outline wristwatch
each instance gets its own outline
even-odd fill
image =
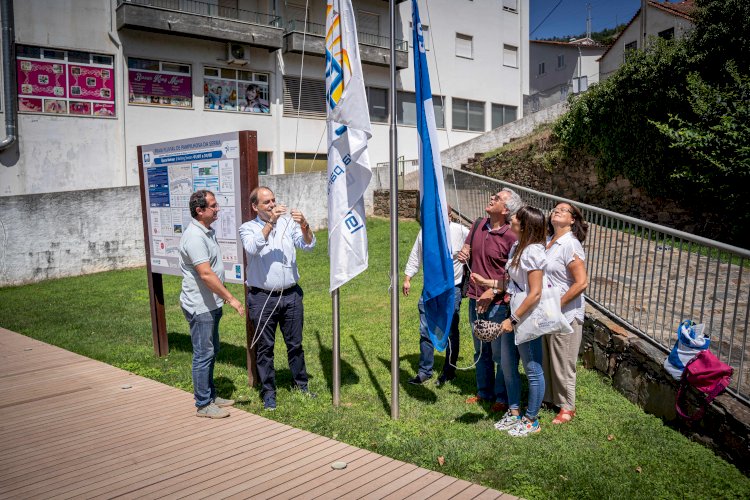
[[[511,320],[511,324],[514,326],[516,326],[519,320],[518,319],[515,315],[511,314],[509,318]]]
[[[496,296],[500,294],[502,292],[497,288],[492,288],[493,294]]]

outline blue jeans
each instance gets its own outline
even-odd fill
[[[183,309],[184,314],[190,326],[190,332],[193,349],[192,368],[192,375],[194,390],[195,405],[199,408],[206,406],[216,397],[213,375],[215,360],[220,348],[219,335],[219,323],[222,316],[222,309],[220,308],[208,312],[199,314],[190,313]]]
[[[531,420],[536,419],[540,409],[545,390],[545,384],[542,363],[543,357],[542,338],[540,337],[534,340],[515,346],[515,336],[513,332],[500,336],[503,345],[502,364],[508,394],[509,408],[519,410],[521,386],[518,368],[519,354],[529,383],[528,404],[526,414]]]
[[[461,287],[457,285],[454,289],[454,313],[450,328],[449,337],[449,343],[446,349],[446,357],[442,372],[449,379],[455,376],[455,366],[457,361],[459,350],[459,316],[461,301]],[[418,370],[418,374],[423,381],[432,377],[434,359],[434,347],[429,335],[425,315],[423,299],[420,297],[418,304],[419,317],[420,321],[419,329],[420,333],[420,354]]]
[[[484,400],[504,403],[508,403],[508,394],[506,390],[506,382],[503,372],[503,366],[501,362],[502,350],[501,341],[508,335],[503,335],[491,342],[481,342],[473,335],[475,353],[474,358],[476,366],[477,395]],[[469,302],[469,319],[473,329],[473,323],[479,317],[499,323],[507,318],[507,306],[503,304],[492,304],[488,311],[478,316],[476,309],[476,299],[471,298]]]

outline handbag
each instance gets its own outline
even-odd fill
[[[568,334],[573,333],[573,329],[561,311],[560,292],[559,288],[550,284],[546,276],[543,276],[542,294],[539,302],[534,309],[523,316],[514,327],[515,333],[515,344],[519,345],[533,340],[543,335],[556,334]],[[527,291],[512,294],[510,306],[513,313],[527,297]],[[522,288],[514,281],[518,289]]]
[[[482,319],[478,319],[473,322],[473,332],[477,339],[483,342],[492,342],[501,336],[503,332],[502,331],[499,323],[490,320]]]
[[[461,297],[465,299],[468,295],[468,290],[470,282],[471,256],[470,254],[469,260],[463,266],[463,272],[461,284]],[[483,218],[481,217],[476,219],[472,227],[469,237],[469,241],[473,241],[473,237],[476,229],[480,222]]]
[[[704,335],[704,324],[697,324],[690,320],[683,320],[677,328],[677,339],[670,353],[663,363],[664,368],[675,380],[680,380],[683,374],[686,365],[702,351],[707,350],[710,346],[710,339],[708,335]]]
[[[686,365],[683,373],[675,403],[676,412],[683,418],[690,421],[699,420],[703,415],[708,405],[730,384],[733,368],[722,362],[712,353],[708,350],[703,350]],[[691,415],[684,409],[684,398],[688,386],[692,386],[701,393],[698,410]]]

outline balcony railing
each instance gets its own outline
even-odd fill
[[[282,26],[281,17],[277,16],[234,8],[221,6],[204,2],[192,0],[118,0],[117,6],[125,4],[130,4],[184,13],[231,20],[266,26],[271,26],[279,28]]]
[[[297,20],[289,20],[286,24],[285,33],[305,33],[309,35],[325,37],[325,25]],[[365,32],[357,32],[358,40],[360,44],[368,45],[388,49],[390,48],[390,37],[372,34]],[[395,49],[399,51],[408,52],[408,41],[396,39],[395,42]]]

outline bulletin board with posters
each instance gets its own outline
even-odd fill
[[[239,226],[255,216],[249,202],[249,192],[258,185],[257,134],[253,131],[241,131],[138,146],[138,155],[145,250],[150,293],[152,322],[155,352],[160,356],[168,355],[168,347],[162,278],[164,274],[181,276],[179,264],[179,245],[182,234],[192,220],[189,207],[189,196],[197,190],[206,189],[213,192],[220,207],[219,218],[212,226],[221,249],[224,271],[224,281],[230,283],[243,283],[245,270],[244,251],[238,233]],[[248,368],[251,384],[253,380],[249,358]]]

